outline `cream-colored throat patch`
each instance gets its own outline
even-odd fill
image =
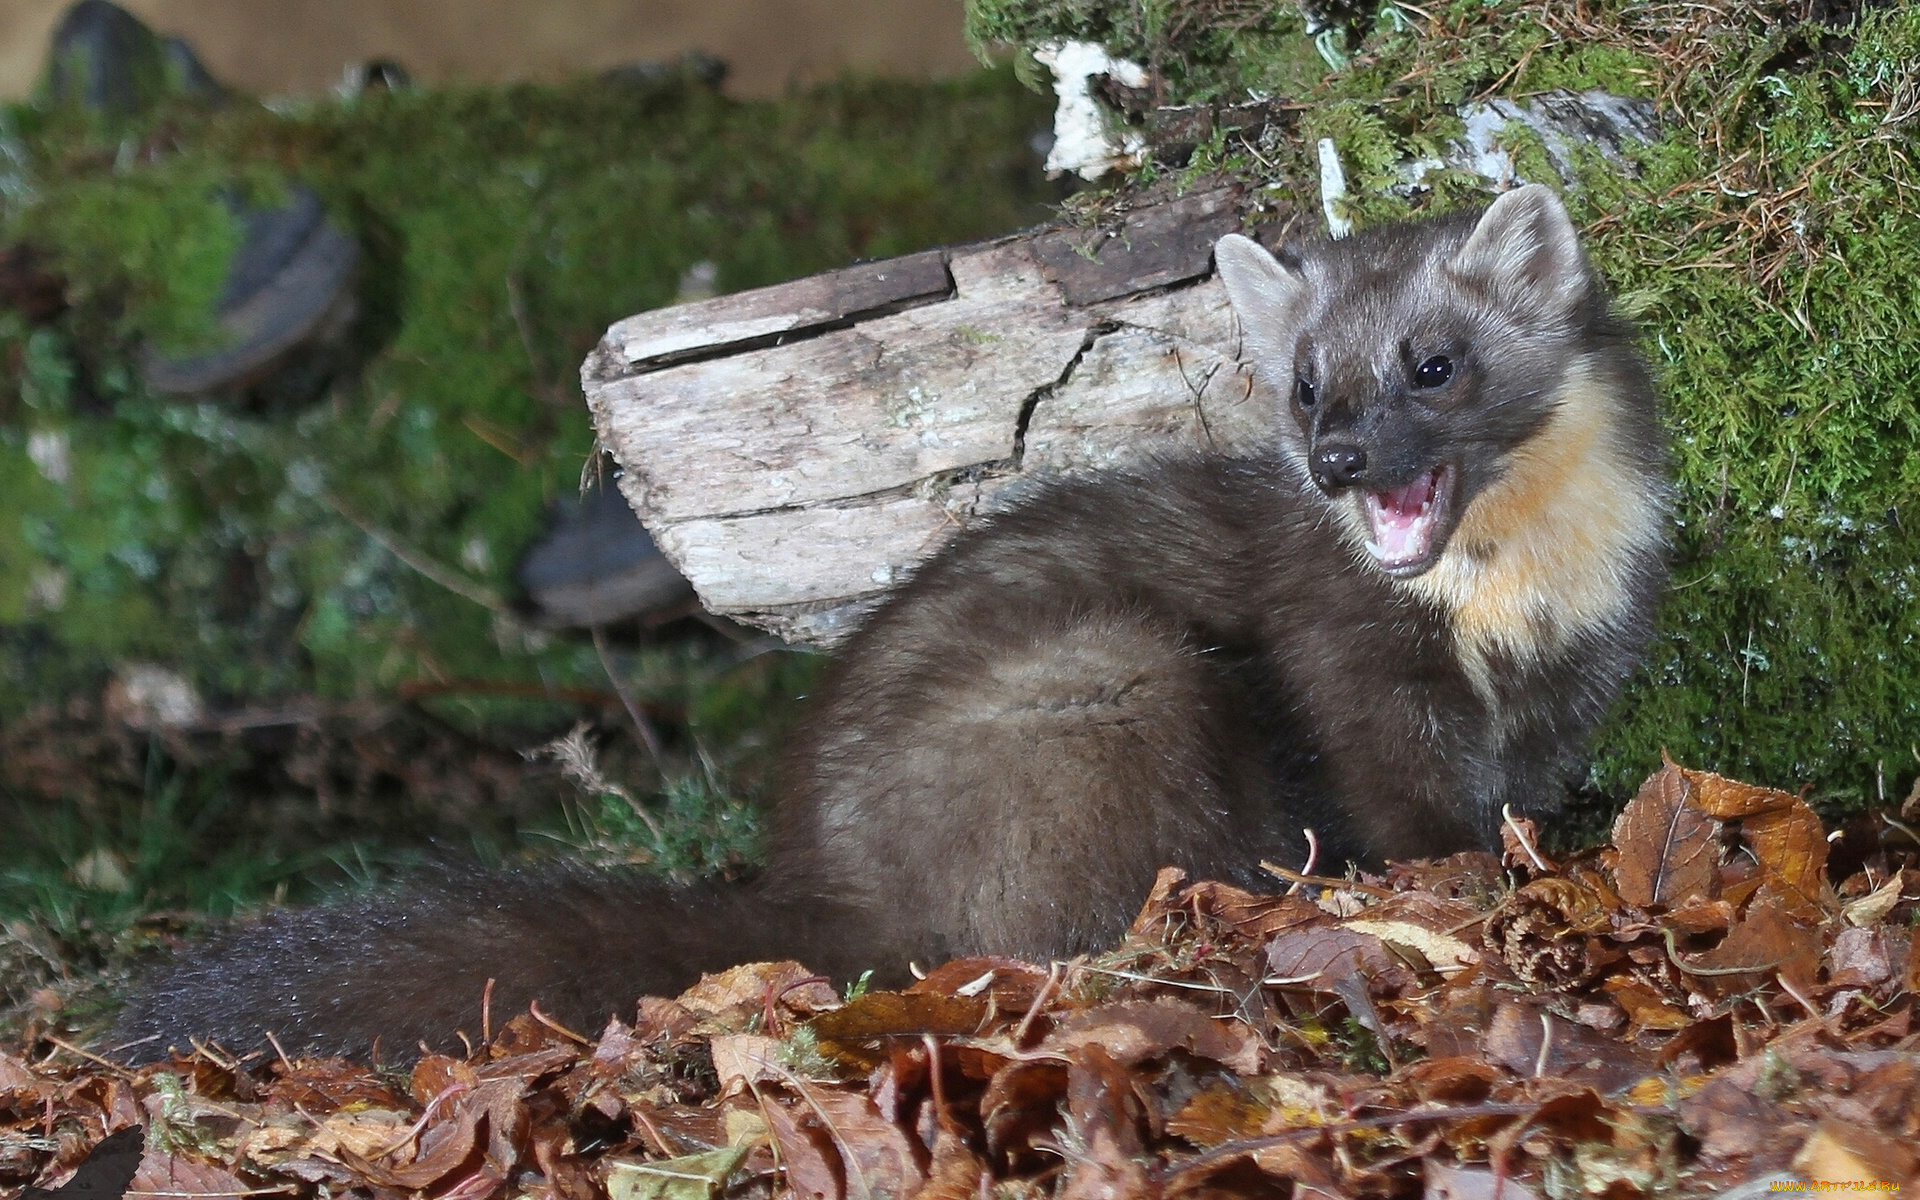
[[[1505,474],[1472,501],[1441,558],[1430,570],[1403,583],[1422,598],[1450,613],[1462,662],[1476,682],[1484,684],[1487,659],[1496,653],[1530,664],[1551,656],[1581,631],[1603,627],[1620,617],[1631,599],[1630,565],[1637,552],[1661,540],[1664,520],[1658,482],[1630,464],[1621,450],[1620,397],[1591,359],[1582,358],[1570,367],[1557,404],[1543,429],[1511,453]]]

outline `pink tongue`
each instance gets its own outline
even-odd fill
[[[1366,498],[1376,557],[1385,564],[1392,565],[1416,561],[1425,556],[1431,543],[1434,513],[1431,507],[1439,471],[1432,471],[1403,486],[1381,493],[1369,493]]]

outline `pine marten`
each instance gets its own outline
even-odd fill
[[[841,978],[969,953],[1044,959],[1102,947],[1120,934],[1160,866],[1248,881],[1262,857],[1300,862],[1309,826],[1331,868],[1495,845],[1502,806],[1550,812],[1564,792],[1563,775],[1644,651],[1663,579],[1669,484],[1654,390],[1553,192],[1534,185],[1502,194],[1485,212],[1385,227],[1272,253],[1236,234],[1217,243],[1216,263],[1274,418],[1270,450],[1252,457],[1186,456],[1056,482],[946,546],[876,612],[836,659],[784,764],[769,865],[754,885],[680,888],[639,876],[564,869],[439,874],[391,894],[274,915],[175,961],[129,1005],[114,1036],[145,1058],[196,1037],[251,1050],[270,1029],[289,1050],[406,1050],[475,1027],[489,978],[497,1014],[540,1000],[545,1011],[582,1028],[629,1010],[638,994],[675,994],[703,972],[758,958],[797,957]]]

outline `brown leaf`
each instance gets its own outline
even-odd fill
[[[189,1157],[150,1149],[143,1157],[126,1193],[129,1200],[143,1200],[142,1193],[164,1193],[218,1196],[223,1195],[234,1196],[246,1193],[251,1185],[222,1166]]]
[[[464,1062],[444,1055],[433,1054],[423,1058],[417,1063],[411,1076],[409,1089],[414,1101],[424,1106],[448,1088],[457,1084],[470,1088],[478,1084],[478,1078],[472,1068]]]
[[[905,990],[908,995],[929,993],[988,1002],[1000,1012],[1022,1013],[1033,1004],[1049,979],[1048,971],[1017,959],[995,956],[979,956],[954,960],[935,968]]]
[[[1070,1058],[1086,1047],[1098,1045],[1113,1060],[1127,1068],[1177,1049],[1223,1064],[1245,1075],[1257,1074],[1261,1060],[1261,1042],[1243,1022],[1218,1020],[1181,1001],[1163,998],[1149,1001],[1124,1001],[1105,1004],[1078,1016],[1054,1032],[1043,1045],[1043,1049]]]
[[[811,1088],[804,1095],[842,1157],[849,1200],[891,1200],[913,1194],[926,1179],[925,1150],[898,1126],[886,1120],[868,1097],[834,1088]]]
[[[329,1113],[348,1106],[388,1109],[405,1108],[405,1100],[363,1066],[338,1058],[298,1059],[289,1066],[276,1063],[273,1070],[276,1077],[262,1087],[263,1094],[290,1107]]]
[[[1267,1106],[1259,1101],[1244,1086],[1236,1087],[1224,1082],[1215,1082],[1194,1096],[1167,1120],[1167,1132],[1206,1149],[1231,1141],[1253,1137],[1258,1134],[1267,1114]]]
[[[1707,814],[1722,821],[1739,821],[1741,836],[1751,850],[1765,880],[1785,899],[1787,909],[1803,919],[1816,922],[1824,915],[1827,886],[1825,871],[1829,848],[1820,819],[1805,802],[1791,794],[1735,781],[1709,772],[1683,771],[1692,787],[1691,802]]]
[[[1815,931],[1795,921],[1782,904],[1763,893],[1742,921],[1737,922],[1718,946],[1699,955],[1675,958],[1689,988],[1712,999],[1735,994],[1781,974],[1805,994],[1815,986],[1821,958],[1820,939]]]
[[[481,1107],[462,1105],[448,1119],[431,1124],[420,1136],[417,1153],[409,1160],[394,1161],[390,1156],[372,1158],[341,1143],[337,1151],[338,1157],[365,1180],[376,1185],[410,1191],[421,1190],[469,1173],[478,1163],[478,1124],[484,1112]],[[403,1146],[395,1153],[404,1154],[407,1148]]]
[[[980,998],[924,993],[868,992],[834,1011],[815,1018],[808,1025],[820,1038],[844,1041],[892,1036],[952,1036],[976,1033],[986,1015],[987,1006]]]
[[[1145,1114],[1131,1073],[1097,1043],[1082,1046],[1069,1065],[1067,1106],[1070,1119],[1084,1141],[1081,1152],[1069,1158],[1060,1198],[1079,1200],[1116,1200],[1127,1197],[1147,1197],[1152,1191],[1142,1160],[1144,1149],[1140,1134]]]
[[[1261,1129],[1262,1135],[1272,1135],[1295,1129],[1324,1125],[1344,1115],[1342,1105],[1331,1093],[1327,1085],[1297,1075],[1276,1074],[1249,1081],[1249,1086],[1268,1106],[1268,1113]]]
[[[1481,1040],[1485,1030],[1490,1026],[1496,1006],[1497,993],[1483,982],[1448,984],[1428,1005],[1430,1015],[1421,1032],[1429,1055],[1434,1059],[1483,1057]]]
[[[729,1034],[712,1037],[710,1044],[711,1057],[724,1094],[730,1094],[756,1083],[781,1079],[785,1073],[778,1061],[779,1042],[775,1039],[756,1034]]]
[[[1421,892],[1440,897],[1474,900],[1497,895],[1509,887],[1505,870],[1499,858],[1483,850],[1461,852],[1443,859],[1389,864],[1386,871],[1386,883],[1398,892]]]
[[[799,1200],[844,1200],[846,1193],[843,1162],[824,1129],[802,1103],[791,1107],[770,1100],[761,1107],[776,1147],[790,1193]]]
[[[638,1003],[634,1037],[643,1042],[680,1043],[690,1039],[699,1021],[699,1017],[676,1001],[654,997],[642,997]]]
[[[1723,899],[1710,899],[1703,895],[1683,901],[1671,909],[1660,918],[1660,925],[1690,936],[1696,936],[1725,931],[1730,928],[1736,915],[1734,905]]]
[[[1318,991],[1332,992],[1339,980],[1357,975],[1367,980],[1369,993],[1379,996],[1394,995],[1412,986],[1415,978],[1409,968],[1374,935],[1338,927],[1291,929],[1273,940],[1267,947],[1268,964],[1276,978],[1306,985]]]
[[[1425,1060],[1407,1067],[1397,1077],[1414,1088],[1416,1094],[1421,1100],[1438,1102],[1450,1105],[1480,1103],[1489,1098],[1495,1084],[1506,1078],[1506,1073],[1477,1057],[1453,1056]]]
[[[1263,1173],[1276,1178],[1293,1180],[1293,1200],[1319,1200],[1341,1196],[1342,1192],[1334,1175],[1326,1153],[1320,1146],[1304,1143],[1285,1143],[1260,1149],[1250,1157]]]
[[[43,1088],[50,1092],[54,1086],[51,1082],[43,1083],[23,1061],[4,1053],[0,1053],[0,1098],[18,1101],[25,1100],[25,1104],[15,1104],[21,1108],[27,1107],[36,1100]]]
[[[1544,1200],[1541,1193],[1525,1184],[1503,1176],[1486,1167],[1450,1166],[1429,1160],[1423,1164],[1425,1179],[1424,1200]]]
[[[1861,927],[1874,925],[1884,920],[1903,898],[1904,873],[1896,872],[1885,883],[1867,894],[1847,902],[1843,908],[1843,915],[1849,924]]]
[[[978,1105],[989,1154],[997,1160],[1031,1157],[1033,1136],[1051,1127],[1057,1118],[1058,1104],[1067,1093],[1068,1073],[1065,1064],[1040,1060],[1013,1063],[992,1077]]]
[[[1796,1131],[1806,1129],[1808,1125],[1768,1099],[1756,1095],[1757,1078],[1765,1056],[1756,1056],[1749,1071],[1744,1064],[1721,1073],[1695,1094],[1681,1101],[1680,1126],[1701,1142],[1702,1152],[1709,1162],[1741,1162],[1758,1159],[1764,1165],[1785,1166],[1796,1144]]]
[[[1538,825],[1530,818],[1516,817],[1501,823],[1502,865],[1514,869],[1537,870],[1536,855],[1545,865],[1545,869],[1554,869],[1556,865],[1541,852]]]
[[[1882,1183],[1908,1187],[1920,1182],[1920,1152],[1913,1145],[1857,1125],[1830,1120],[1823,1122],[1805,1142],[1792,1161],[1794,1169],[1813,1183],[1837,1184]]]
[[[1143,1162],[1120,1145],[1112,1131],[1104,1127],[1096,1129],[1088,1139],[1084,1152],[1069,1163],[1063,1185],[1057,1194],[1060,1200],[1145,1200],[1156,1195]]]
[[[1264,941],[1287,929],[1325,922],[1326,916],[1311,899],[1302,894],[1258,895],[1219,882],[1201,881],[1187,889],[1182,900],[1229,928],[1236,936],[1257,942]]]
[[[1187,924],[1179,894],[1188,880],[1187,872],[1178,868],[1164,866],[1158,872],[1148,895],[1130,927],[1127,936],[1128,941],[1141,941],[1150,944],[1161,944],[1169,932],[1184,929]]]
[[[1660,1048],[1659,1061],[1662,1066],[1673,1067],[1690,1059],[1691,1069],[1710,1072],[1738,1060],[1739,1049],[1731,1014],[1694,1022],[1687,1026]]]
[[[1658,1069],[1653,1058],[1616,1039],[1604,1036],[1533,1005],[1508,1002],[1499,1006],[1484,1041],[1485,1057],[1523,1078],[1542,1078],[1582,1083],[1607,1091],[1629,1086]]]
[[[718,973],[703,975],[700,981],[677,998],[677,1003],[700,1019],[705,1026],[739,1033],[777,1001],[809,1014],[836,1006],[838,999],[830,984],[800,963],[793,961],[744,964]]]
[[[1685,1028],[1694,1021],[1687,1013],[1671,1004],[1659,991],[1635,976],[1622,974],[1608,979],[1603,986],[1629,1018],[1628,1038],[1636,1038],[1646,1030],[1679,1030]]]
[[[1832,987],[1871,987],[1891,979],[1893,972],[1888,931],[1881,928],[1855,928],[1842,929],[1835,937],[1829,956],[1828,985]]]
[[[925,1187],[917,1195],[916,1200],[978,1200],[979,1196],[992,1194],[991,1172],[987,1164],[955,1133],[942,1129],[936,1137]]]
[[[1717,827],[1705,812],[1690,802],[1694,788],[1687,773],[1668,759],[1662,769],[1649,778],[1616,820],[1612,840],[1620,856],[1615,868],[1616,886],[1625,902],[1639,907],[1670,906],[1695,895],[1712,895],[1717,879]]]
[[[648,1056],[647,1048],[635,1032],[616,1019],[611,1019],[594,1046],[590,1061],[590,1069],[594,1077],[601,1079],[616,1079],[645,1062]]]
[[[987,1018],[990,1005],[980,998],[927,993],[870,992],[836,1010],[822,1014],[808,1023],[824,1053],[871,1069],[886,1058],[882,1040],[890,1037],[953,1036],[977,1033]]]
[[[485,1118],[487,1134],[486,1163],[492,1174],[504,1178],[511,1174],[528,1143],[530,1117],[522,1100],[527,1084],[522,1077],[509,1076],[484,1080],[473,1090],[460,1098],[458,1103],[481,1111]]]
[[[1435,969],[1447,974],[1479,963],[1481,954],[1465,938],[1472,933],[1475,943],[1479,940],[1474,928],[1485,914],[1481,910],[1462,901],[1437,897],[1426,893],[1410,892],[1393,896],[1342,922],[1346,928],[1380,937],[1382,941],[1400,950],[1415,952]]]

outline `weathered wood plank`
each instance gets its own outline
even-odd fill
[[[1069,305],[1082,306],[1204,277],[1211,272],[1212,242],[1239,227],[1238,188],[1219,188],[1129,212],[1118,230],[1059,230],[1035,238],[1035,253]]]
[[[879,262],[861,264],[746,293],[676,306],[616,323],[603,342],[603,348],[624,368],[654,369],[693,357],[756,345],[773,338],[796,338],[848,323],[947,299],[953,290],[943,251],[935,250]]]
[[[830,644],[845,636],[885,592],[950,536],[1045,475],[1110,466],[1174,448],[1245,449],[1267,437],[1268,407],[1237,360],[1238,334],[1222,288],[1210,277],[1212,241],[1239,221],[1233,193],[1221,190],[1134,212],[1090,261],[1071,247],[1085,232],[1049,230],[946,251],[939,265],[946,291],[891,312],[821,301],[822,294],[874,296],[822,278],[629,318],[615,326],[582,372],[600,436],[624,466],[619,483],[664,552],[694,584],[706,606],[805,643]],[[799,339],[778,346],[761,341],[773,327]]]
[[[954,256],[955,298],[787,346],[764,349],[608,382],[597,395],[609,446],[628,471],[627,492],[651,519],[673,521],[833,501],[901,487],[930,476],[1012,458],[1019,415],[1029,396],[1058,379],[1080,351],[1092,321],[1052,299],[1024,241]]]
[[[662,548],[690,578],[702,580],[702,594],[711,609],[735,615],[759,614],[755,621],[786,637],[804,641],[833,640],[852,629],[851,616],[867,609],[958,528],[1006,481],[1002,478],[984,485],[964,484],[947,495],[893,497],[845,507],[799,509],[737,517],[702,518],[664,526],[658,536]]]

